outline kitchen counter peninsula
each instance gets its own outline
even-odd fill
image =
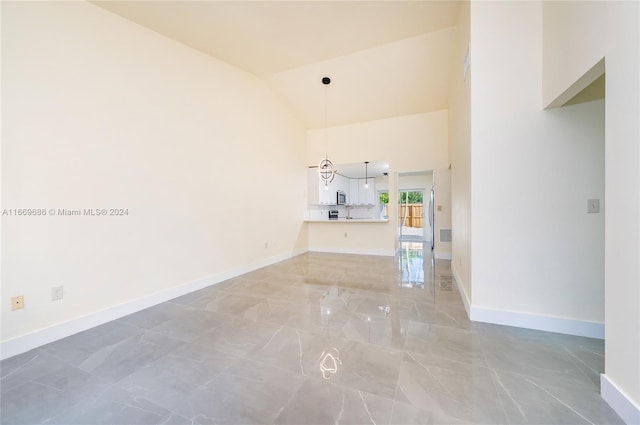
[[[389,219],[358,218],[350,219],[342,218],[330,220],[326,218],[305,219],[307,230],[309,251],[351,254],[395,256],[395,240],[397,229],[392,225],[380,225],[389,223]]]

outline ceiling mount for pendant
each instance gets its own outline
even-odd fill
[[[328,159],[328,155],[327,150],[328,150],[327,133],[327,88],[325,88],[325,158],[320,161],[319,166],[319,176],[321,180],[325,185],[325,190],[328,189],[328,184],[332,182],[334,179],[336,172],[335,168],[332,162]],[[323,77],[321,81],[326,86],[330,85],[331,79],[328,77]]]
[[[365,188],[368,188],[368,165],[369,161],[364,161],[365,165]]]

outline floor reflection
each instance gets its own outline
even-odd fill
[[[330,380],[333,375],[338,372],[338,365],[342,365],[342,362],[339,357],[339,352],[337,348],[333,347],[327,352],[323,351],[321,355],[320,368],[322,375],[323,379]]]
[[[400,283],[400,287],[424,289],[426,282],[435,281],[435,260],[432,250],[422,242],[406,242],[401,242],[400,253],[398,257],[398,264],[401,275]]]
[[[480,424],[512,423],[577,424],[623,424],[599,395],[599,377],[604,368],[604,341],[470,322],[448,260],[433,259],[430,244],[406,243],[397,257],[367,256],[309,252],[214,285],[2,361],[0,423],[58,424],[137,423],[316,424],[352,423],[403,424],[447,423]]]

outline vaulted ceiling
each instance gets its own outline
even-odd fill
[[[328,126],[340,125],[439,110],[447,107],[447,86],[451,63],[451,49],[459,7],[458,1],[124,1],[92,1],[97,5],[136,23],[258,76],[289,106],[308,128],[325,127],[325,93],[327,97],[326,122]],[[320,82],[323,76],[331,76],[332,82],[327,88]]]

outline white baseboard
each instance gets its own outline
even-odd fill
[[[295,250],[222,272],[166,289],[117,305],[41,329],[0,343],[0,359],[5,359],[77,333],[142,310],[175,298],[272,264],[288,259],[306,252],[306,250]]]
[[[452,263],[451,267],[458,289],[461,294],[465,309],[471,321],[488,323],[545,331],[600,339],[604,339],[605,330],[604,323],[593,322],[557,317],[547,316],[504,310],[493,309],[480,307],[473,305],[469,296],[466,292],[458,271],[454,263]]]
[[[472,305],[470,311],[470,320],[478,322],[490,323],[523,328],[545,331],[600,339],[604,339],[604,323],[584,321],[580,320],[542,315],[479,307]]]
[[[308,251],[311,252],[334,253],[339,254],[371,255],[376,256],[390,256],[392,257],[396,255],[395,250],[391,249],[390,250],[384,249],[355,249],[347,248],[325,247],[309,247]]]
[[[611,381],[608,378],[605,374],[601,374],[601,396],[620,417],[627,425],[636,425],[640,424],[640,407],[635,403],[621,390]]]
[[[451,266],[452,272],[458,289],[462,297],[462,300],[468,317],[471,318],[471,300],[468,293],[466,291],[461,279],[458,271],[454,263],[452,261]]]

